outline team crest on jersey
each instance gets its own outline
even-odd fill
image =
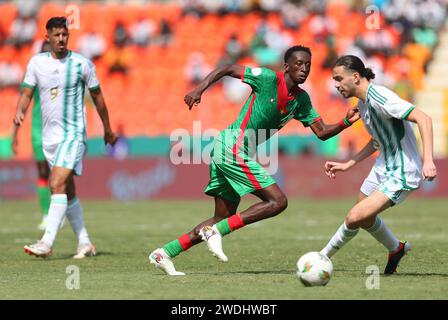
[[[51,100],[54,100],[58,95],[58,91],[59,93],[58,87],[53,87],[55,88],[51,88],[50,91],[50,96]]]
[[[252,67],[251,72],[253,76],[258,76],[262,73],[262,69],[258,67],[257,68],[253,68]]]

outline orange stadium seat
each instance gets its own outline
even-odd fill
[[[16,17],[17,13],[17,10],[15,4],[11,2],[7,3],[1,3],[0,6],[0,17],[1,15],[0,26],[7,32],[9,32],[9,27],[12,23]]]

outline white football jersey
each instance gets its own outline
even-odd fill
[[[62,59],[54,59],[49,52],[38,54],[32,57],[28,64],[23,85],[33,88],[38,91],[41,103],[42,121],[43,132],[42,133],[44,145],[49,145],[58,144],[64,141],[71,140],[78,140],[85,141],[86,137],[86,124],[84,98],[85,88],[86,84],[89,89],[94,89],[99,87],[99,83],[96,76],[95,67],[93,63],[79,54],[69,51],[68,55]]]
[[[418,188],[422,179],[422,162],[419,154],[413,129],[411,122],[404,120],[414,108],[412,104],[402,99],[392,91],[382,86],[370,84],[367,91],[366,101],[359,100],[358,106],[361,117],[367,130],[374,139],[378,142],[379,146],[380,154],[376,160],[374,168],[377,172],[383,176],[387,176],[401,183],[404,190],[410,190]]]

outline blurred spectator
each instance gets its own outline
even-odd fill
[[[237,33],[236,35],[235,33],[231,35],[229,40],[228,41],[225,46],[225,51],[224,55],[228,56],[229,62],[230,63],[235,63],[243,54],[244,53],[243,46],[238,39]]]
[[[259,3],[259,5],[262,11],[267,12],[275,12],[280,11],[280,8],[284,1],[285,0],[260,0]]]
[[[15,0],[15,4],[18,12],[18,15],[23,18],[35,17],[37,15],[40,5],[40,0]]]
[[[128,34],[126,29],[124,25],[121,21],[118,21],[115,26],[114,31],[114,45],[120,47],[122,47],[128,44]]]
[[[124,46],[115,46],[108,50],[104,58],[106,63],[108,66],[108,72],[111,74],[115,73],[119,73],[124,75],[128,74],[130,62],[132,58],[130,54]]]
[[[280,10],[282,22],[284,27],[290,29],[297,30],[304,19],[308,17],[309,14],[305,5],[299,4],[294,4],[290,2],[286,2],[282,4]]]
[[[359,44],[360,42],[360,38],[356,38],[354,42],[347,47],[343,53],[343,55],[354,55],[358,57],[363,61],[367,60],[366,59],[366,56],[364,51]]]
[[[162,47],[166,47],[171,45],[173,40],[173,34],[172,29],[169,23],[166,19],[162,19],[160,23],[160,27],[159,42]]]
[[[412,34],[416,42],[425,46],[431,49],[436,45],[437,41],[437,35],[435,31],[431,28],[423,26],[420,28],[415,28],[412,30]]]
[[[390,0],[383,8],[384,15],[390,20],[395,21],[400,20],[404,17],[412,26],[425,25],[432,28],[439,29],[443,24],[446,18],[446,1],[442,5],[442,1],[432,0],[421,1],[419,0]]]
[[[23,45],[27,45],[32,43],[37,29],[37,23],[35,17],[23,17],[17,16],[11,25],[10,30],[10,36],[7,42],[13,45],[18,48],[22,47]]]
[[[325,16],[324,14],[316,14],[310,21],[310,28],[316,42],[323,43],[329,35],[337,33],[338,25],[337,21],[333,17],[329,16]]]
[[[190,55],[184,69],[184,73],[187,80],[192,85],[196,85],[205,78],[204,77],[211,71],[211,67],[205,63],[203,54],[199,52],[194,52],[190,54]]]
[[[274,66],[278,64],[285,50],[291,45],[292,41],[291,37],[285,32],[279,30],[277,26],[270,26],[264,18],[257,27],[255,34],[250,43],[250,47],[258,64],[264,66]]]
[[[407,73],[402,73],[395,83],[393,90],[395,92],[403,99],[412,103],[414,102],[414,88],[412,82],[410,81]]]
[[[202,1],[200,0],[179,0],[178,2],[182,8],[182,14],[183,16],[187,16],[189,15],[194,16],[198,18],[200,18],[206,14],[206,10],[204,5]]]
[[[335,45],[335,39],[334,35],[332,35],[327,38],[326,43],[327,53],[322,65],[323,70],[324,69],[333,69],[335,63],[338,57],[338,56]]]
[[[241,0],[223,0],[223,7],[226,13],[231,13],[235,12],[236,13],[241,12],[241,6],[243,1]]]
[[[250,49],[253,51],[260,49],[266,48],[267,46],[265,38],[267,33],[268,27],[267,22],[264,18],[258,25],[256,29],[253,37],[251,40],[250,45]]]
[[[13,86],[18,87],[22,79],[23,71],[19,63],[15,62],[4,61],[0,61],[0,88]]]
[[[318,0],[320,1],[312,0],[306,0],[304,5],[306,5],[309,11],[312,13],[324,14],[328,3],[328,0]]]
[[[383,85],[387,87],[389,87],[393,86],[393,79],[389,75],[385,73],[384,67],[384,63],[380,55],[370,55],[372,56],[367,56],[367,58],[365,62],[366,67],[368,67],[372,69],[375,74],[375,78],[374,80],[376,84]]]
[[[101,57],[104,53],[106,49],[106,42],[104,37],[100,34],[94,31],[89,31],[82,35],[79,39],[77,44],[78,50],[82,55],[91,60],[94,61]]]
[[[149,45],[151,41],[151,39],[154,35],[156,30],[156,25],[152,20],[142,17],[140,17],[137,22],[130,26],[130,32],[133,43],[141,47],[145,47]]]
[[[276,51],[277,55],[281,56],[292,44],[292,40],[288,33],[285,32],[281,30],[276,26],[273,26],[268,28],[265,36],[265,40],[268,48],[272,49],[272,50]]]
[[[361,41],[363,49],[368,53],[373,54],[379,52],[386,55],[390,55],[394,46],[393,39],[391,32],[388,28],[382,28],[379,30],[369,30],[361,37]]]

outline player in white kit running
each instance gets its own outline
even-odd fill
[[[336,88],[344,98],[358,97],[359,101],[357,108],[367,130],[372,137],[369,143],[357,154],[350,160],[344,163],[334,162],[326,162],[325,167],[326,174],[331,178],[335,178],[336,172],[349,170],[356,164],[372,155],[378,149],[380,153],[376,160],[374,165],[361,187],[357,203],[349,212],[344,222],[326,246],[321,253],[331,258],[340,248],[357,234],[360,228],[364,229],[387,248],[389,252],[387,264],[384,271],[385,274],[393,274],[402,258],[410,248],[410,244],[406,242],[400,242],[380,218],[379,214],[391,206],[401,203],[411,192],[419,187],[423,179],[433,180],[436,176],[436,168],[433,161],[433,143],[432,122],[431,118],[408,102],[402,99],[389,89],[369,82],[375,77],[371,69],[365,68],[364,64],[358,57],[348,55],[338,59],[333,70],[333,76]],[[422,140],[423,148],[423,165],[418,151],[415,136],[410,122],[417,123]]]
[[[84,98],[85,87],[87,86],[103,124],[105,143],[115,144],[117,137],[112,131],[110,126],[108,112],[96,75],[94,66],[92,62],[80,55],[67,49],[69,35],[66,17],[52,17],[46,24],[46,40],[50,43],[51,51],[33,56],[28,64],[23,84],[23,89],[19,98],[16,114],[13,121],[16,126],[21,126],[33,95],[34,90],[38,90],[41,102],[42,122],[42,138],[44,155],[51,168],[50,180],[51,200],[48,216],[47,226],[43,237],[37,243],[23,247],[26,253],[40,257],[49,257],[52,253],[52,248],[60,225],[66,214],[78,239],[78,245],[77,252],[74,258],[83,258],[87,256],[95,255],[95,248],[90,240],[84,223],[82,208],[76,194],[75,188],[74,175],[82,175],[82,159],[85,151],[86,141],[86,124]]]

